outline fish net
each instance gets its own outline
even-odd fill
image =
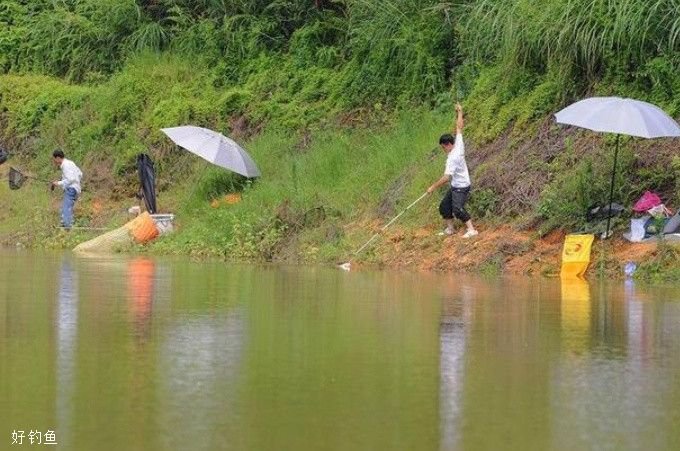
[[[110,253],[131,243],[132,239],[128,228],[124,227],[119,228],[103,234],[91,240],[80,244],[73,249],[74,252],[79,253]]]
[[[12,190],[18,190],[24,183],[27,179],[27,177],[11,166],[8,174],[9,184],[9,188]]]
[[[129,245],[135,242],[141,244],[148,242],[154,239],[159,235],[159,231],[150,215],[146,212],[119,228],[106,233],[86,242],[80,244],[72,250],[77,253],[110,253]]]

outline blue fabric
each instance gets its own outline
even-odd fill
[[[64,192],[61,214],[62,220],[62,226],[68,228],[72,227],[73,221],[73,208],[76,201],[78,197],[78,194],[75,188],[67,188]]]

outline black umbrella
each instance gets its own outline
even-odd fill
[[[157,212],[155,188],[155,173],[153,161],[151,159],[147,154],[139,154],[137,157],[137,166],[141,185],[141,189],[147,211],[151,214],[155,214]]]

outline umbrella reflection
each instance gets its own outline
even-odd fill
[[[171,323],[159,348],[159,364],[158,371],[162,376],[158,387],[158,398],[161,405],[160,411],[160,421],[164,424],[180,426],[182,433],[169,435],[165,444],[168,449],[196,449],[196,437],[204,438],[223,427],[226,419],[235,413],[237,398],[237,376],[240,370],[243,347],[244,325],[240,312],[231,312],[223,316],[202,315],[198,316],[179,316]],[[190,405],[191,415],[186,414]]]
[[[667,449],[664,442],[668,437],[656,432],[663,430],[664,415],[659,407],[674,394],[666,370],[658,365],[657,356],[660,347],[656,335],[653,315],[656,305],[642,302],[644,296],[630,279],[622,286],[600,284],[599,293],[592,299],[587,282],[580,280],[562,280],[562,333],[564,345],[573,353],[572,358],[561,360],[554,373],[552,394],[554,413],[553,417],[554,447],[559,448],[558,444],[570,443],[572,449],[587,449],[589,443],[606,443],[619,434],[615,448],[638,449]]]
[[[628,335],[627,346],[630,354],[634,355],[637,361],[651,363],[650,359],[654,356],[658,343],[656,343],[655,338],[658,332],[658,324],[655,320],[654,315],[654,305],[645,301],[645,294],[640,291],[636,286],[634,281],[629,279],[624,282],[624,300],[627,319],[627,325]]]

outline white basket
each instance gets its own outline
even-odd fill
[[[154,221],[159,232],[162,235],[171,233],[173,230],[173,226],[174,214],[152,214],[151,216]]]

